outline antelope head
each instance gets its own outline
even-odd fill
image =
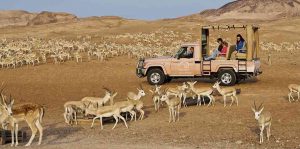
[[[102,88],[105,90],[106,95],[111,95],[112,93],[113,92],[109,89],[105,87]]]
[[[141,84],[140,83],[140,88],[137,88],[139,96],[140,95],[141,96],[145,96],[146,95],[143,88]]]
[[[198,81],[191,82],[193,81],[187,81],[189,82],[185,82],[189,85],[189,87],[193,88],[194,86],[197,82]]]
[[[262,112],[264,108],[263,105],[263,104],[262,102],[258,108],[257,107],[255,103],[255,100],[254,103],[254,107],[252,106],[251,108],[254,113],[256,121],[257,120],[259,119]]]
[[[14,102],[14,98],[13,100],[11,95],[10,94],[9,101],[6,100],[6,96],[4,96],[1,92],[0,101],[0,106],[1,106],[3,110],[1,110],[1,114],[4,113],[5,113],[9,116],[13,115],[12,114],[12,109]]]
[[[14,101],[12,98],[12,96],[10,95],[8,103],[6,100],[6,96],[4,95],[3,94],[4,88],[5,90],[4,82],[2,82],[1,88],[2,88],[0,92],[0,99],[1,97],[0,101],[0,105],[2,110],[1,110],[1,114],[3,113],[7,113],[7,115],[10,115],[8,116],[12,115],[12,108]]]
[[[164,89],[162,93],[161,99],[159,100],[164,101],[165,101],[169,98],[167,94],[168,89]]]

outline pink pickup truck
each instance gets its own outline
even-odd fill
[[[140,59],[137,65],[136,71],[138,78],[147,77],[148,82],[152,85],[157,84],[162,84],[171,81],[172,78],[188,78],[207,77],[213,79],[218,79],[224,85],[228,86],[233,85],[239,82],[240,80],[255,77],[263,72],[260,70],[259,49],[259,44],[258,27],[254,26],[233,26],[206,26],[202,27],[201,34],[202,34],[200,43],[191,43],[183,44],[176,54],[172,56],[157,57],[157,58]],[[240,53],[235,56],[234,59],[230,56],[235,49],[235,45],[231,45],[228,49],[226,55],[222,57],[217,57],[213,60],[204,60],[204,57],[208,55],[210,51],[209,46],[209,30],[212,29],[239,29],[239,28],[247,31],[247,38],[246,53]],[[194,50],[193,53],[186,57],[187,50],[193,47]]]

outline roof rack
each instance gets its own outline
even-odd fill
[[[245,27],[250,26],[249,25],[206,25],[207,26],[202,26],[202,29],[219,29],[217,30],[224,29],[245,29],[247,28]],[[254,29],[258,29],[259,27],[258,25],[250,25]]]

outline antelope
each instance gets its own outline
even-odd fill
[[[186,108],[188,106],[184,103],[186,103],[186,100],[188,92],[187,89],[188,91],[189,87],[184,81],[182,85],[183,86],[178,86],[175,88],[171,88],[167,90],[166,94],[169,96],[173,95],[181,98],[180,99],[184,98],[183,99],[183,103]]]
[[[36,104],[24,104],[20,106],[18,106],[13,109],[12,108],[14,101],[10,95],[9,101],[8,105],[5,100],[6,97],[1,93],[1,97],[0,97],[3,103],[0,104],[1,106],[0,110],[1,108],[0,122],[3,123],[9,123],[12,128],[11,132],[12,136],[12,141],[11,146],[18,146],[18,126],[20,122],[25,121],[28,125],[30,128],[32,132],[32,134],[29,141],[28,142],[25,146],[30,146],[38,130],[40,137],[39,135],[39,140],[38,145],[40,145],[42,141],[43,132],[43,128],[41,124],[45,112],[43,106]]]
[[[138,119],[139,120],[143,120],[144,116],[144,112],[145,113],[143,109],[142,109],[144,106],[143,100],[142,102],[140,99],[136,100],[127,98],[127,100],[133,104],[134,104],[135,108],[140,114],[140,115]]]
[[[75,122],[76,126],[78,124],[77,119],[77,113],[76,108],[78,108],[74,105],[66,105],[65,107],[65,111],[64,115],[65,121],[67,124],[72,125],[75,120]]]
[[[294,102],[294,97],[292,95],[293,93],[297,93],[298,96],[297,101],[299,101],[300,95],[300,85],[296,84],[291,84],[288,86],[290,93],[288,95],[289,101],[291,104],[291,98],[292,98]]]
[[[123,121],[127,129],[128,127],[128,126],[124,118],[120,115],[121,111],[120,107],[113,105],[111,106],[104,106],[100,108],[92,108],[88,106],[88,108],[86,110],[87,113],[90,114],[95,115],[92,122],[91,128],[93,128],[95,120],[98,118],[100,118],[100,125],[101,129],[103,129],[102,118],[105,117],[109,117],[113,116],[115,120],[115,123],[112,129],[114,129],[116,126],[119,120],[119,118]]]
[[[159,86],[155,85],[155,87],[152,91],[151,89],[149,90],[152,94],[152,97],[154,104],[155,111],[158,111],[160,106],[160,101],[161,91],[160,90],[161,86]]]
[[[198,95],[197,102],[198,107],[200,105],[201,107],[201,96],[202,98],[203,103],[204,101],[204,106],[205,104],[204,97],[208,97],[210,100],[209,104],[208,105],[208,106],[213,104],[215,101],[214,97],[212,96],[213,90],[214,89],[209,88],[205,88],[197,89],[193,86],[198,82],[196,81],[194,82],[187,82],[188,85],[189,83],[190,88],[195,95],[196,93],[197,97]]]
[[[140,100],[140,98],[146,95],[142,86],[141,84],[140,87],[141,88],[137,88],[138,92],[138,94],[136,94],[133,92],[128,92],[127,96],[129,99],[136,100]]]
[[[129,112],[131,117],[131,121],[132,121],[134,117],[135,121],[136,121],[136,112],[134,110],[135,104],[129,100],[127,101],[123,101],[114,103],[114,106],[119,107],[122,113],[123,112]],[[126,118],[127,120],[127,116],[126,114]]]
[[[88,102],[86,101],[69,101],[65,103],[64,106],[65,111],[63,115],[64,115],[65,122],[70,125],[70,124],[73,119],[72,120],[69,118],[74,118],[75,120],[76,125],[77,123],[77,115],[78,109],[82,110],[82,111],[84,114],[87,107]]]
[[[179,97],[175,96],[173,98],[169,98],[169,97],[166,93],[166,91],[164,91],[164,93],[161,98],[161,101],[165,101],[167,103],[169,111],[169,123],[174,122],[176,121],[176,114],[177,116],[177,122],[178,120],[179,122],[179,117],[180,111],[179,111],[181,107],[181,99]]]
[[[91,102],[94,104],[96,103],[100,106],[104,106],[110,99],[110,105],[113,105],[113,100],[114,98],[117,94],[117,92],[113,92],[109,90],[110,89],[104,87],[103,89],[105,90],[105,96],[103,98],[99,97],[85,97],[80,101]]]
[[[267,137],[268,141],[270,136],[271,136],[271,123],[272,119],[271,114],[270,112],[261,112],[264,110],[263,103],[257,108],[254,100],[254,107],[251,107],[252,111],[254,112],[255,118],[258,122],[258,125],[260,129],[260,144],[264,143],[263,142],[263,132],[266,127],[267,131],[266,129],[267,132]]]
[[[231,97],[232,100],[230,106],[232,106],[232,105],[234,101],[234,99],[238,107],[238,99],[236,95],[237,93],[236,94],[236,89],[232,87],[222,88],[221,90],[220,86],[220,82],[216,82],[213,86],[213,88],[217,89],[219,93],[223,96],[224,102],[224,107],[226,107],[226,99],[227,97]]]

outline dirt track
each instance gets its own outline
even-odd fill
[[[46,116],[44,119],[44,125],[45,131],[42,146],[37,146],[37,138],[32,145],[32,148],[97,148],[172,148],[291,148],[300,148],[300,102],[288,103],[287,98],[287,85],[290,83],[300,83],[300,75],[299,62],[292,64],[278,64],[270,66],[263,65],[263,74],[259,78],[243,82],[235,87],[242,89],[242,94],[238,96],[240,105],[224,108],[222,102],[221,97],[217,97],[217,104],[213,107],[190,107],[181,109],[180,121],[175,123],[168,124],[168,112],[165,107],[156,113],[152,104],[151,95],[148,94],[143,100],[145,104],[146,117],[143,121],[129,122],[129,130],[120,122],[115,129],[111,130],[113,124],[106,124],[103,131],[98,127],[90,129],[90,124],[86,125],[70,127],[65,124],[62,115],[64,102],[71,100],[79,100],[85,96],[103,96],[104,92],[101,88],[105,86],[118,92],[117,100],[123,100],[128,91],[135,91],[138,84],[142,83],[148,91],[149,87],[145,79],[138,79],[135,75],[135,69],[136,61],[122,57],[118,57],[102,63],[95,61],[77,64],[74,62],[67,62],[60,65],[48,64],[35,67],[24,67],[16,69],[2,69],[0,72],[1,81],[5,81],[7,85],[6,94],[11,93],[16,100],[15,103],[32,102],[41,104],[46,106]],[[259,145],[258,127],[250,107],[254,99],[258,102],[264,101],[265,109],[271,112],[273,116],[272,130],[271,131],[272,135],[270,141],[266,141],[263,145]],[[206,80],[200,80],[196,87],[205,86],[211,86],[213,82]],[[166,86],[174,86],[183,81],[181,80],[174,80]],[[28,130],[27,126],[22,124],[23,129]],[[7,145],[2,147],[8,148],[11,146]],[[19,145],[26,145],[22,143]]]

